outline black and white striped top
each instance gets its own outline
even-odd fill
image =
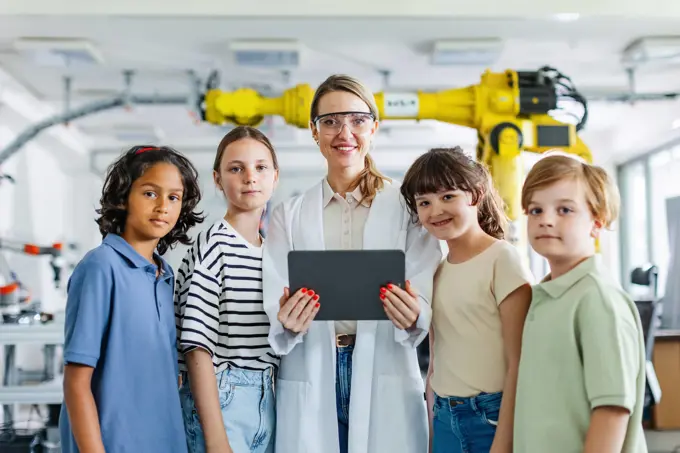
[[[261,370],[272,366],[277,367],[279,362],[268,343],[269,321],[263,307],[262,296],[262,248],[251,245],[225,220],[219,220],[206,231],[201,232],[177,271],[175,293],[175,307],[180,370],[186,370],[183,354],[197,348],[203,348],[211,354],[216,374],[230,366],[248,369]]]

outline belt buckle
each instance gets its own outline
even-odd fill
[[[341,344],[341,339],[350,337],[346,334],[339,334],[341,335],[336,335],[336,348],[343,348],[349,346]]]

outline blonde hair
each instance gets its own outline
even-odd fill
[[[338,91],[343,91],[353,94],[366,103],[375,119],[379,121],[379,111],[373,94],[359,81],[351,76],[343,75],[330,75],[317,89],[311,102],[310,117],[313,121],[318,115],[318,106],[321,98],[328,93]],[[391,181],[391,179],[382,174],[377,168],[373,160],[367,152],[365,159],[365,167],[349,187],[350,191],[355,189],[358,185],[362,195],[362,201],[366,201],[370,203],[375,197],[378,191],[384,189],[384,181]]]
[[[528,174],[522,189],[521,204],[526,215],[534,192],[565,179],[574,179],[583,185],[587,203],[593,217],[602,223],[604,228],[609,228],[618,217],[620,204],[620,196],[617,188],[605,170],[601,167],[589,164],[565,155],[552,155],[539,160],[533,167]]]

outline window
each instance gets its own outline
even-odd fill
[[[663,295],[665,288],[669,262],[669,246],[668,225],[666,213],[666,203],[668,199],[680,196],[680,150],[680,146],[656,154],[650,157],[649,162],[650,167],[651,235],[651,244],[652,248],[650,260],[659,267],[659,295]]]
[[[630,279],[630,273],[634,268],[647,264],[650,259],[649,246],[648,248],[647,195],[645,165],[644,160],[624,165],[620,174],[620,189],[623,206],[620,224],[623,232],[622,237],[622,283],[624,287],[629,287]]]

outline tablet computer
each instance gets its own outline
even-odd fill
[[[380,297],[380,288],[390,283],[404,288],[405,282],[405,253],[400,250],[326,250],[322,251],[291,251],[288,255],[289,287],[292,294],[302,288],[310,288],[320,295],[320,308],[314,320],[338,321],[388,320]]]

